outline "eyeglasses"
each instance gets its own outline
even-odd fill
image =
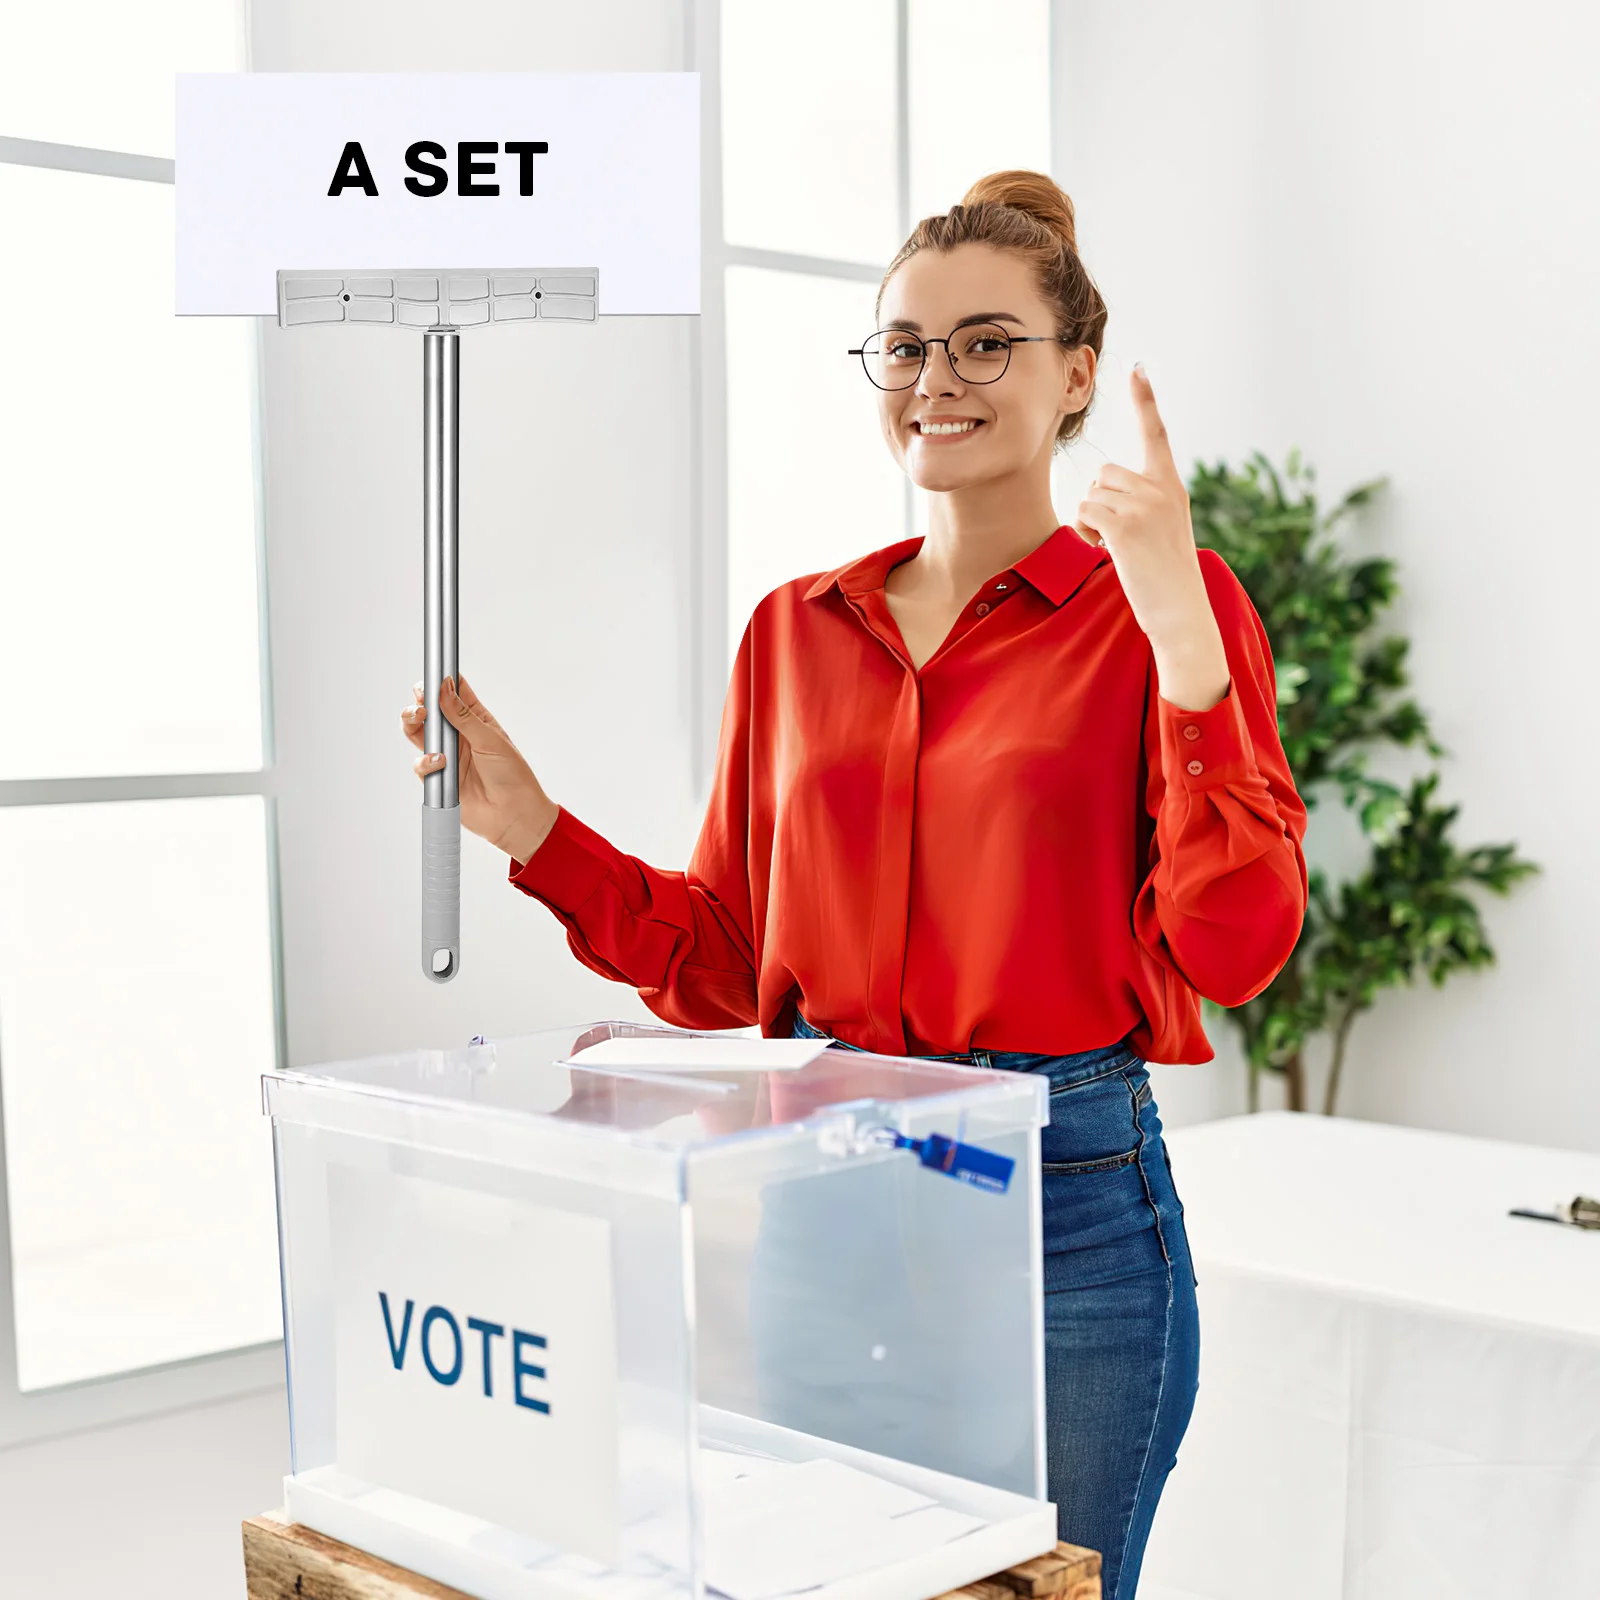
[[[1070,345],[1076,342],[1063,335],[1043,336],[1013,335],[997,324],[981,323],[955,328],[947,339],[924,339],[903,330],[880,330],[869,337],[860,348],[847,352],[860,357],[868,379],[879,389],[894,391],[911,387],[918,381],[926,363],[929,345],[944,344],[952,368],[964,383],[989,384],[1003,376],[1009,365],[1012,345],[1025,342],[1057,342]]]

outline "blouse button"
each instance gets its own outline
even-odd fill
[[[1197,725],[1193,724],[1184,725],[1183,732],[1183,736],[1187,739],[1191,741],[1197,740],[1201,735],[1201,731]]]
[[[1190,775],[1198,775],[1202,773],[1204,769],[1204,764],[1198,760],[1191,760],[1187,765],[1186,769]]]
[[[977,616],[982,616],[988,613],[990,607],[987,602],[980,602],[975,608]]]

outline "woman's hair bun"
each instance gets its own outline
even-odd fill
[[[988,174],[973,184],[962,198],[962,205],[999,204],[1030,214],[1063,239],[1069,248],[1076,249],[1074,209],[1070,198],[1050,176],[1033,170],[1012,169]]]

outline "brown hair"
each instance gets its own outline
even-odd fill
[[[947,213],[923,218],[892,261],[877,295],[876,313],[890,277],[905,260],[924,249],[948,251],[964,243],[984,243],[1021,254],[1034,265],[1040,292],[1055,310],[1056,332],[1076,345],[1087,345],[1099,360],[1107,311],[1105,302],[1076,251],[1074,208],[1070,199],[1049,175],[1027,170],[1005,170],[981,177]],[[1058,449],[1081,433],[1093,392],[1081,410],[1063,418],[1055,440]]]

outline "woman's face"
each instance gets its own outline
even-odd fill
[[[1083,408],[1091,390],[1095,359],[1092,349],[1053,342],[1014,344],[1005,373],[993,383],[963,382],[941,343],[927,346],[927,360],[917,383],[905,389],[878,391],[880,424],[892,453],[919,488],[948,492],[1011,475],[1042,461],[1046,473],[1060,419]],[[976,318],[995,321],[1011,335],[1053,335],[1057,329],[1051,311],[1036,287],[1033,267],[1021,257],[985,244],[966,243],[948,252],[922,250],[898,267],[883,291],[878,327],[901,328],[926,338],[945,339],[958,324]],[[924,433],[923,424],[975,423],[963,432]]]

